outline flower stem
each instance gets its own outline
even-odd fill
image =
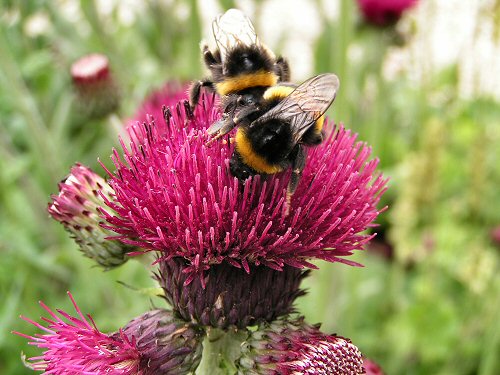
[[[225,375],[234,374],[238,371],[234,363],[239,356],[241,343],[246,339],[248,335],[246,331],[233,329],[226,332],[220,329],[210,328],[207,331],[207,335],[203,343],[203,349],[202,360],[196,371],[197,375],[209,374],[216,375]]]

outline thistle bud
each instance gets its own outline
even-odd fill
[[[133,247],[114,240],[105,239],[115,233],[100,227],[101,220],[99,213],[99,207],[104,205],[102,194],[110,198],[111,190],[105,180],[87,167],[77,163],[71,170],[70,175],[59,184],[59,194],[52,196],[53,203],[49,203],[48,210],[49,214],[69,231],[85,255],[94,260],[103,267],[109,269],[117,266],[127,261],[126,253],[133,251]]]
[[[270,321],[293,311],[293,301],[305,292],[299,288],[301,280],[309,273],[293,267],[285,266],[281,272],[265,266],[251,266],[249,272],[224,263],[210,268],[207,275],[210,281],[204,285],[200,279],[196,278],[191,283],[187,283],[189,274],[185,272],[187,265],[183,259],[177,258],[169,261],[161,261],[158,279],[165,293],[165,297],[176,313],[187,321],[192,320],[203,326],[210,326],[218,328],[227,328],[231,326],[242,328],[252,325],[260,321]]]
[[[364,373],[362,357],[358,348],[352,344],[350,340],[336,335],[328,335],[319,331],[319,327],[308,325],[302,318],[297,320],[280,319],[274,322],[261,324],[257,330],[250,333],[248,338],[242,345],[242,355],[237,362],[239,374],[246,375],[315,374],[351,375]]]
[[[174,318],[172,312],[167,310],[152,310],[136,318],[127,324],[121,332],[134,341],[140,356],[138,367],[141,375],[179,375],[191,373],[197,368],[201,360],[204,331],[190,323]]]
[[[88,117],[95,118],[102,117],[114,111],[118,108],[120,98],[118,88],[110,71],[108,58],[101,54],[91,54],[85,56],[74,62],[71,68],[71,74],[77,96],[77,103],[82,112],[86,113]]]

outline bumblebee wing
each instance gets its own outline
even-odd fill
[[[222,15],[220,15],[212,22],[212,29],[214,37],[218,47],[221,52],[221,57],[223,64],[228,51],[238,44],[248,45],[259,44],[259,41],[252,23],[250,19],[242,12],[236,9],[231,9]]]
[[[339,82],[338,77],[334,74],[328,73],[316,76],[311,78],[300,85],[279,103],[256,120],[252,125],[257,124],[261,124],[271,119],[278,119],[286,121],[290,123],[295,144],[299,143],[303,135],[309,128],[315,124],[316,120],[323,115],[330,106],[334,100],[339,87]]]

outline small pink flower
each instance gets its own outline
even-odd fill
[[[289,171],[266,178],[259,176],[241,183],[230,174],[228,164],[234,146],[220,142],[208,148],[206,128],[219,118],[220,114],[212,96],[202,96],[200,103],[192,114],[185,101],[165,112],[165,117],[146,123],[137,123],[127,128],[131,138],[129,148],[122,142],[124,158],[115,150],[113,157],[117,172],[111,173],[109,183],[115,194],[114,198],[105,200],[110,210],[103,214],[108,223],[105,227],[117,233],[116,239],[128,244],[160,251],[163,259],[184,258],[189,263],[183,272],[189,274],[184,284],[189,284],[196,275],[205,280],[206,271],[216,264],[226,263],[250,272],[250,265],[264,265],[276,270],[282,270],[286,265],[298,268],[317,268],[309,261],[315,259],[359,265],[344,258],[373,238],[364,232],[381,212],[375,207],[385,189],[386,181],[376,170],[378,159],[369,160],[370,149],[347,130],[326,120],[325,127],[329,133],[324,144],[309,150],[307,165],[299,186],[291,202],[290,215],[286,214],[286,187],[290,175]]]
[[[23,319],[47,333],[31,336],[16,332],[15,333],[31,340],[29,344],[45,349],[44,353],[40,356],[30,358],[30,367],[36,371],[43,371],[47,374],[64,375],[76,373],[90,375],[106,374],[119,375],[132,375],[139,374],[139,360],[140,354],[136,347],[134,339],[130,339],[121,332],[113,336],[107,335],[99,331],[89,314],[85,317],[74,301],[72,295],[68,292],[70,298],[79,317],[72,316],[58,309],[59,316],[40,301],[41,306],[49,313],[52,318],[41,318],[48,324],[45,326],[25,317]]]
[[[387,26],[399,20],[404,11],[413,7],[417,2],[417,0],[357,0],[359,8],[367,22],[379,26]]]

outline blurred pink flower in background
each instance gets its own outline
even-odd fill
[[[365,20],[369,23],[379,26],[386,26],[397,22],[403,13],[407,10],[415,6],[418,0],[357,0],[358,6]]]

